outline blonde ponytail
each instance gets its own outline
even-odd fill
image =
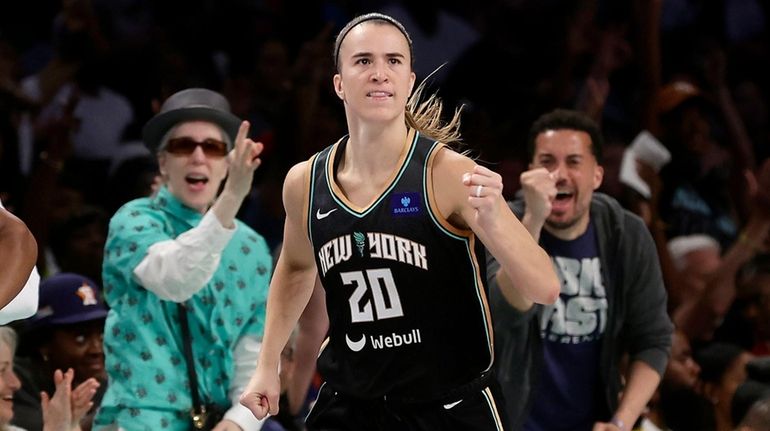
[[[422,134],[457,149],[461,143],[460,122],[460,116],[462,107],[456,109],[451,120],[447,123],[442,119],[443,103],[441,99],[434,94],[430,95],[425,101],[420,101],[429,76],[421,82],[417,88],[412,94],[406,104],[406,122],[408,126],[417,130]]]

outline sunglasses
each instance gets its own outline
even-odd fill
[[[193,153],[198,146],[200,146],[207,157],[223,157],[227,155],[228,150],[227,145],[225,142],[211,138],[208,138],[201,142],[199,142],[190,137],[178,137],[169,140],[164,148],[166,152],[176,155],[189,155]]]

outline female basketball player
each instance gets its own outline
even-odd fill
[[[420,87],[410,99],[415,79],[411,41],[401,23],[386,15],[370,14],[357,17],[343,28],[336,39],[334,89],[344,104],[349,135],[289,171],[284,188],[284,203],[287,215],[283,247],[270,290],[264,339],[258,367],[240,400],[259,418],[277,413],[279,390],[278,371],[280,353],[311,294],[317,276],[325,288],[330,330],[317,364],[325,382],[307,421],[309,430],[499,430],[504,428],[495,404],[489,372],[493,359],[492,328],[486,299],[484,246],[502,262],[503,271],[524,296],[538,303],[553,303],[560,288],[550,260],[510,211],[502,196],[502,177],[443,145],[458,140],[459,113],[445,126],[440,120],[442,103],[433,96],[419,105]]]

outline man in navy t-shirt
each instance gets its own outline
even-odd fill
[[[551,257],[561,284],[560,298],[553,305],[539,306],[523,298],[503,297],[502,288],[512,283],[491,258],[487,272],[492,277],[490,299],[495,324],[497,376],[505,396],[506,408],[514,430],[629,431],[656,389],[666,365],[671,341],[672,325],[666,311],[666,295],[654,243],[644,223],[608,196],[594,192],[602,183],[601,151],[602,137],[597,125],[585,115],[573,111],[557,110],[542,116],[533,124],[529,137],[530,169],[521,175],[523,198],[510,204],[524,225]],[[625,353],[629,355],[629,364],[622,386],[620,362]]]
[[[591,429],[599,409],[597,386],[599,373],[600,341],[607,324],[607,304],[606,293],[602,281],[595,228],[590,221],[586,232],[572,241],[565,241],[545,231],[541,233],[540,243],[553,259],[557,274],[562,281],[561,293],[555,304],[545,306],[539,322],[543,344],[543,363],[539,377],[538,389],[533,392],[532,408],[524,430]],[[554,416],[553,411],[560,411]]]

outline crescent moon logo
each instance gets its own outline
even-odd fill
[[[366,340],[364,335],[361,336],[360,340],[356,341],[355,342],[351,340],[347,334],[346,333],[345,338],[346,342],[349,349],[355,352],[361,351],[364,348]]]

